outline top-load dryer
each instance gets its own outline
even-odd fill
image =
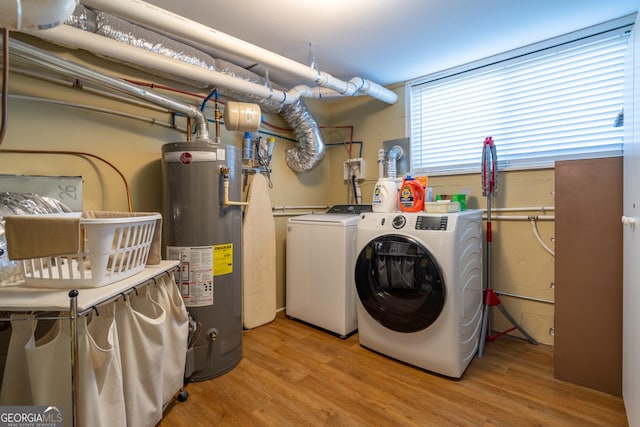
[[[459,378],[475,355],[479,342],[482,312],[482,214],[480,210],[468,210],[463,212],[442,214],[420,213],[370,213],[361,215],[358,223],[357,254],[355,265],[356,300],[359,342],[363,346],[415,366],[450,377]]]

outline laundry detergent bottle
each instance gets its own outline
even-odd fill
[[[372,208],[373,212],[381,212],[385,213],[396,212],[398,211],[397,201],[398,187],[396,182],[390,178],[380,178],[376,183],[374,187],[372,202]]]
[[[401,185],[398,195],[398,203],[401,211],[406,212],[419,212],[423,210],[424,206],[425,189],[420,182],[410,176],[406,176]]]

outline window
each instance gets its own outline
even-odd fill
[[[492,136],[497,148],[499,167],[505,169],[552,167],[556,160],[622,155],[623,130],[621,123],[623,104],[624,55],[634,17],[626,17],[618,20],[465,66],[410,81],[406,84],[407,106],[409,110],[407,128],[411,141],[411,170],[432,175],[479,172],[483,142],[487,136]]]

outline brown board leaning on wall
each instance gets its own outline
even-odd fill
[[[554,377],[618,396],[622,390],[622,229],[621,221],[623,202],[623,164],[622,157],[557,162],[555,169],[555,237],[555,300]]]

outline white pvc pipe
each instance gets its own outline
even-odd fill
[[[498,215],[496,216],[492,215],[491,218],[493,220],[527,220],[531,222],[532,230],[537,240],[544,249],[551,255],[555,257],[554,251],[547,246],[541,237],[538,231],[537,226],[537,220],[555,220],[555,217],[551,215],[538,215],[534,216],[518,215]],[[487,214],[483,215],[483,219],[487,219]]]
[[[319,212],[315,211],[300,211],[298,212],[293,212],[289,213],[285,212],[275,212],[273,213],[273,217],[292,217],[306,215],[312,214],[316,214]]]
[[[378,152],[378,161],[377,159],[378,167],[378,178],[380,179],[385,177],[384,168],[385,170],[385,150],[383,149],[379,149]]]
[[[537,220],[553,221],[556,218],[552,215],[538,215],[534,216],[522,215],[491,215],[491,220],[515,220],[528,221],[534,218]],[[487,219],[487,214],[483,214],[483,219]]]
[[[79,48],[127,63],[136,64],[195,81],[204,82],[214,86],[218,86],[281,103],[286,105],[295,103],[301,97],[323,98],[341,96],[335,92],[325,88],[311,88],[301,85],[285,92],[215,71],[172,58],[161,55],[105,37],[84,31],[71,26],[63,25],[47,31],[33,32],[32,35],[54,43],[69,47]]]
[[[530,222],[531,222],[532,229],[535,236],[538,241],[541,245],[551,256],[555,257],[555,255],[554,251],[547,246],[541,237],[538,231],[537,226],[536,220],[532,218]]]
[[[552,300],[550,300],[522,295],[499,291],[493,291],[497,294],[501,296],[505,296],[510,297],[527,300],[531,301],[544,303],[548,304],[552,304],[556,303]]]
[[[230,89],[252,94],[261,98],[270,99],[287,104],[295,102],[298,98],[288,97],[286,93],[238,78],[161,55],[69,26],[63,25],[50,30],[30,33],[35,36],[64,46],[80,48],[96,54],[102,55],[125,62],[161,71],[196,81],[206,82],[215,86],[220,86]]]
[[[174,125],[160,121],[154,118],[130,113],[125,113],[121,111],[90,105],[77,103],[73,102],[56,100],[52,99],[37,97],[22,95],[14,95],[12,94],[8,96],[13,99],[14,99],[51,104],[97,112],[131,119],[141,121],[155,125],[159,125],[173,130],[185,132],[186,130]]]
[[[253,60],[265,66],[274,68],[288,72],[305,80],[335,91],[346,96],[364,93],[389,104],[397,102],[397,94],[377,84],[356,76],[348,82],[342,81],[326,73],[264,49],[171,12],[139,0],[85,0],[84,4],[144,25],[159,29],[167,32],[208,46],[212,46],[242,57]]]
[[[247,202],[239,201],[233,201],[229,200],[229,179],[225,177],[223,183],[224,193],[223,201],[225,206],[246,206],[250,204],[247,200]]]
[[[162,107],[151,103],[128,97],[86,86],[79,87],[81,91],[133,105],[166,113],[171,113],[171,111]],[[14,65],[11,68],[11,72],[50,83],[56,84],[68,88],[73,84],[67,80],[58,79],[24,69],[18,68]]]
[[[123,80],[102,74],[83,66],[69,61],[41,50],[18,40],[12,39],[9,46],[11,54],[35,64],[64,73],[70,73],[104,87],[107,87],[164,107],[172,111],[183,113],[196,121],[197,140],[208,140],[208,123],[206,118],[200,110],[194,107],[153,92],[135,86]]]
[[[329,206],[314,206],[310,205],[304,206],[275,206],[271,208],[271,210],[278,211],[294,210],[301,209],[329,209]]]
[[[539,211],[543,212],[550,211],[555,211],[555,207],[551,206],[538,206],[536,207],[524,207],[502,208],[492,208],[492,212],[514,212],[535,211]]]

